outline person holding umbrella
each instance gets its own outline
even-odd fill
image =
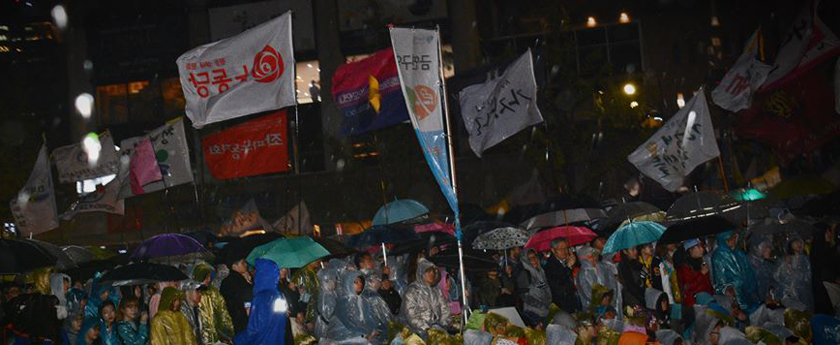
[[[695,303],[697,295],[701,293],[714,294],[713,288],[709,274],[710,270],[703,259],[704,253],[704,249],[701,243],[698,239],[693,239],[685,242],[683,245],[688,254],[679,268],[677,275],[683,299],[683,307],[688,310],[692,309]]]
[[[644,306],[644,300],[645,281],[643,278],[643,266],[639,259],[639,251],[637,247],[631,247],[621,251],[622,256],[621,261],[618,266],[619,278],[623,286],[622,297],[626,305],[631,306]]]

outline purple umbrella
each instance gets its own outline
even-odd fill
[[[137,248],[133,252],[131,258],[137,260],[148,260],[156,262],[168,262],[191,261],[199,259],[212,259],[212,254],[196,240],[189,236],[175,233],[168,233],[155,236],[146,240]]]

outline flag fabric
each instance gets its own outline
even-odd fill
[[[313,225],[312,225],[309,212],[305,202],[302,201],[294,207],[285,215],[279,219],[272,225],[274,230],[281,233],[299,233],[305,235],[309,235],[313,233]]]
[[[390,28],[392,46],[394,50],[400,82],[411,122],[432,172],[457,219],[459,215],[457,198],[450,180],[450,167],[447,149],[447,140],[443,125],[443,111],[442,107],[440,51],[439,32],[430,30],[401,28]]]
[[[534,75],[532,55],[530,49],[505,69],[501,76],[481,84],[466,87],[459,94],[460,109],[463,120],[470,137],[470,146],[477,156],[481,157],[482,152],[529,126],[543,122],[541,114],[537,106],[537,86]]]
[[[134,147],[145,140],[150,141],[159,170],[162,176],[160,180],[146,184],[142,188],[144,192],[139,194],[150,193],[183,184],[193,182],[193,174],[189,154],[189,147],[187,143],[183,118],[179,117],[153,130],[146,135],[129,138],[120,142],[120,155],[127,159],[134,154]],[[130,174],[126,174],[121,182],[120,198],[127,198],[136,194],[130,189]]]
[[[840,59],[839,57],[835,63],[834,72],[834,81],[835,103],[835,111],[840,115]]]
[[[408,120],[408,114],[402,92],[393,50],[389,48],[379,51],[364,59],[339,66],[333,77],[332,92],[334,101],[344,117],[340,130],[342,135],[356,135],[398,124]]]
[[[120,198],[120,187],[121,175],[125,175],[129,173],[129,167],[121,168],[117,177],[105,185],[98,185],[94,192],[83,195],[76,201],[72,203],[68,209],[61,215],[61,219],[66,220],[70,220],[79,213],[90,212],[103,212],[121,215],[125,214],[124,200]]]
[[[99,145],[99,156],[96,162],[90,162],[87,153],[81,143],[60,147],[54,150],[52,154],[54,160],[59,174],[59,181],[63,183],[75,183],[78,181],[93,179],[104,176],[117,174],[119,169],[119,156],[117,155],[113,139],[109,131],[98,135]]]
[[[262,229],[268,232],[273,231],[269,223],[262,218],[254,199],[249,199],[241,208],[234,212],[228,220],[223,223],[220,229],[220,236],[226,236],[237,235],[249,230]]]
[[[206,136],[202,140],[202,144],[205,160],[212,175],[217,179],[226,179],[281,172],[290,170],[288,147],[286,113],[284,109],[223,130]]]
[[[162,176],[155,157],[153,148],[149,139],[145,139],[136,145],[133,153],[130,157],[130,182],[133,195],[144,194],[143,186],[151,182],[161,180]]]
[[[42,144],[34,166],[25,186],[18,193],[17,197],[10,201],[10,207],[19,233],[25,236],[32,234],[37,234],[57,228],[59,224],[53,184],[49,157],[47,151],[46,144]]]
[[[745,46],[743,53],[736,61],[734,65],[725,75],[718,86],[712,91],[711,95],[714,103],[727,110],[734,112],[749,108],[754,93],[764,82],[771,67],[758,59],[757,54],[760,48],[761,33],[761,29],[757,29]]]
[[[760,88],[759,92],[767,92],[775,89],[794,79],[825,60],[840,54],[840,40],[818,16],[820,0],[810,0],[802,9],[789,30],[777,55],[774,63],[764,83]]]
[[[208,124],[297,104],[294,81],[295,75],[295,64],[293,52],[291,11],[246,31],[236,36],[200,46],[181,55],[177,60],[181,83],[186,101],[186,114],[192,121],[194,127],[200,128]]]
[[[705,96],[705,91],[701,88],[695,96],[679,111],[658,130],[655,134],[628,156],[628,160],[638,168],[642,173],[658,182],[667,190],[673,192],[682,186],[684,177],[688,175],[695,167],[711,159],[720,155],[715,136]]]

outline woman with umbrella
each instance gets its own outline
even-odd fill
[[[811,281],[811,266],[807,256],[804,253],[804,242],[799,236],[794,234],[789,239],[786,246],[785,257],[779,261],[774,277],[779,282],[781,289],[782,303],[789,307],[797,306],[808,311],[813,311],[813,299]]]
[[[548,315],[549,309],[552,299],[551,291],[548,285],[545,272],[540,264],[539,258],[533,249],[526,249],[524,254],[521,258],[522,268],[517,278],[517,293],[520,297],[523,303],[522,314],[525,318],[528,325],[532,327],[541,328],[545,324],[545,320]]]

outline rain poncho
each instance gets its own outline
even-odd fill
[[[254,279],[254,292],[248,324],[246,330],[234,336],[234,342],[238,344],[284,344],[286,337],[286,328],[288,303],[277,288],[280,276],[280,269],[273,261],[262,259],[256,259],[256,273]]]
[[[181,292],[172,287],[167,287],[161,292],[158,312],[152,320],[150,334],[151,345],[184,345],[197,344],[195,336],[184,314],[179,311],[172,311],[173,304],[177,300],[181,298]]]
[[[541,318],[548,316],[549,309],[552,299],[551,291],[547,282],[545,270],[541,267],[534,267],[528,259],[528,252],[533,249],[526,249],[520,259],[522,264],[522,268],[517,279],[518,294],[522,301],[524,311],[533,313]]]
[[[317,274],[320,289],[319,298],[315,301],[316,305],[316,318],[314,328],[314,332],[317,338],[325,338],[330,320],[334,313],[337,300],[338,269],[334,268],[330,264],[330,268],[320,270]]]
[[[732,231],[717,234],[716,238],[718,245],[712,256],[713,279],[714,289],[717,294],[725,294],[727,287],[734,287],[737,300],[740,308],[748,313],[752,312],[763,302],[758,298],[757,287],[755,276],[746,254],[742,251],[738,249],[733,249],[728,246],[726,242],[733,235]]]
[[[813,331],[813,343],[816,345],[840,344],[840,319],[827,315],[817,315],[812,317],[810,321]]]
[[[366,279],[365,289],[362,293],[362,297],[365,302],[365,321],[367,325],[380,331],[379,337],[374,340],[374,343],[380,343],[386,341],[388,334],[388,324],[392,321],[393,317],[389,307],[383,298],[379,295],[378,290],[381,284],[381,276],[368,276]]]
[[[94,278],[91,284],[91,293],[90,293],[84,310],[85,318],[91,317],[98,318],[99,316],[99,307],[104,301],[101,297],[107,290],[108,294],[106,299],[111,301],[116,306],[118,306],[120,299],[114,287],[101,284],[99,282],[101,275],[97,273],[97,277]]]
[[[615,293],[621,290],[611,269],[602,262],[598,261],[593,265],[590,260],[582,259],[580,269],[575,279],[580,299],[584,310],[593,310],[600,305],[601,301],[596,299],[593,306],[591,304],[593,300],[593,285],[598,284],[612,291],[613,291],[613,300],[611,305],[617,310],[621,310],[621,299],[615,297],[621,295]]]
[[[772,289],[778,291],[777,284],[774,275],[777,266],[771,261],[763,258],[763,251],[767,248],[772,248],[772,244],[769,239],[756,235],[757,237],[751,239],[749,249],[749,262],[755,274],[757,285],[757,290],[758,296],[763,302]]]
[[[317,301],[320,292],[319,283],[317,276],[318,268],[308,265],[303,268],[295,272],[291,279],[301,290],[300,302],[306,304],[305,317],[305,323],[314,322],[316,316],[315,307],[316,303],[310,303],[310,301]]]
[[[204,344],[211,344],[219,341],[232,339],[234,332],[232,320],[227,310],[225,301],[220,292],[215,288],[211,286],[201,292],[202,296],[199,305],[202,327],[201,334]]]
[[[131,321],[120,321],[116,324],[118,336],[123,345],[145,345],[149,339],[149,327],[143,323],[138,324],[137,322]]]
[[[85,318],[77,335],[75,345],[90,345],[97,342],[89,343],[86,340],[87,334],[91,329],[100,325],[99,318]]]
[[[50,275],[50,291],[52,295],[57,297],[59,302],[56,308],[58,319],[64,319],[68,316],[67,297],[66,293],[64,290],[64,282],[66,279],[69,283],[71,281],[69,276],[65,274],[59,273],[54,273]]]
[[[653,288],[647,288],[645,291],[645,306],[652,311],[657,320],[661,326],[669,322],[670,314],[670,305],[668,304],[664,310],[660,304],[660,300],[665,300],[667,303],[667,295],[663,292],[657,289]]]
[[[83,314],[82,306],[82,302],[88,295],[81,289],[71,287],[65,295],[67,310],[68,308],[68,314]]]
[[[101,320],[100,325],[100,337],[102,345],[122,345],[118,337],[118,329],[115,320],[109,329],[104,320]]]
[[[813,295],[811,281],[812,276],[811,271],[811,266],[808,257],[802,254],[798,255],[791,253],[779,261],[774,276],[779,285],[780,289],[779,294],[781,297],[782,304],[799,309],[803,307],[809,311],[813,311]],[[788,246],[794,241],[801,241],[801,238],[795,238],[788,241]]]
[[[367,343],[366,338],[377,329],[383,332],[387,333],[387,321],[384,321],[384,329],[381,324],[382,320],[378,319],[368,301],[361,295],[365,293],[365,290],[358,294],[355,291],[355,283],[356,279],[360,278],[364,279],[360,271],[347,271],[343,272],[340,283],[340,292],[333,317],[330,322],[327,334],[329,339],[340,341],[353,340],[352,343]],[[383,336],[387,337],[387,334],[379,334]]]
[[[432,287],[424,281],[424,272],[431,268],[437,272],[437,268],[434,264],[422,258],[417,265],[416,276],[416,280],[410,284],[405,293],[400,313],[404,323],[408,326],[411,331],[425,339],[427,336],[427,331],[434,326],[443,327],[448,327],[451,323],[451,315],[449,306],[440,289],[437,288],[437,280]]]

